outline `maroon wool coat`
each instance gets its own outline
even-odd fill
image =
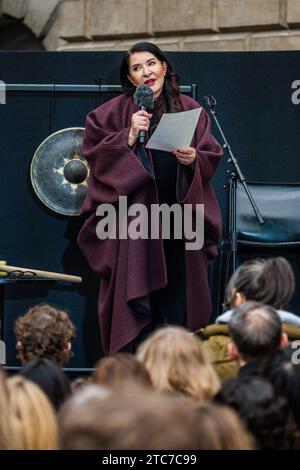
[[[83,153],[90,166],[89,188],[82,212],[86,219],[78,238],[78,243],[85,257],[93,270],[100,274],[99,315],[103,350],[107,354],[112,354],[126,347],[149,321],[149,292],[166,287],[167,278],[162,240],[142,239],[114,239],[99,240],[96,234],[96,226],[100,219],[95,213],[99,203],[111,203],[117,206],[119,195],[128,196],[128,204],[143,203],[150,209],[150,204],[159,203],[155,178],[152,172],[147,171],[134,148],[130,148],[127,143],[132,114],[139,109],[131,96],[120,95],[94,110],[87,116],[83,147]],[[222,149],[210,132],[210,121],[206,111],[202,109],[191,145],[198,150],[194,170],[178,163],[177,180],[177,199],[180,204],[205,204],[205,239],[203,249],[195,251],[185,251],[186,283],[187,328],[194,330],[207,324],[211,311],[211,302],[207,277],[207,263],[217,255],[216,245],[221,236],[221,219],[219,207],[214,193],[209,182],[214,173],[222,155]],[[180,95],[183,110],[198,108],[199,104],[189,97]],[[151,152],[147,150],[147,157],[152,167]]]

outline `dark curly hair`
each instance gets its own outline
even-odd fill
[[[17,340],[18,358],[24,363],[34,358],[47,358],[62,366],[69,360],[71,353],[68,343],[72,341],[75,335],[75,327],[66,311],[59,309],[47,304],[39,304],[31,308],[22,316],[17,319],[15,325],[15,332]]]

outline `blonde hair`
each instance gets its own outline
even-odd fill
[[[56,417],[54,411],[50,402],[42,390],[37,385],[21,376],[14,376],[7,380],[9,408],[13,430],[20,438],[20,448],[23,450],[53,450],[58,448],[58,433]]]
[[[191,397],[198,400],[207,399],[213,396],[218,392],[220,385],[217,375],[209,361],[203,348],[199,340],[184,328],[174,326],[162,328],[157,330],[147,339],[140,345],[137,351],[137,357],[145,366],[149,371],[154,387],[161,391],[171,391],[179,392],[186,396]]]
[[[18,442],[18,436],[15,436],[13,432],[13,427],[11,421],[12,421],[10,412],[9,407],[9,398],[6,380],[6,377],[2,369],[0,369],[0,450],[11,450],[20,449],[20,442]]]

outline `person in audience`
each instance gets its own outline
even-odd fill
[[[112,387],[122,387],[123,384],[128,382],[145,387],[152,387],[152,384],[149,372],[145,367],[133,354],[127,353],[117,353],[113,355],[102,359],[97,363],[95,371],[93,373],[94,382],[97,384]]]
[[[219,380],[206,355],[199,340],[182,327],[172,326],[162,328],[157,330],[139,346],[137,353],[137,357],[145,366],[149,372],[154,386],[158,390],[163,391],[176,392],[187,398],[195,400],[204,400],[213,397],[219,390]]]
[[[294,292],[295,286],[294,274],[288,261],[281,257],[264,259],[259,259],[247,261],[237,269],[230,279],[227,287],[225,307],[232,309],[216,318],[216,323],[200,329],[196,331],[196,335],[200,337],[203,341],[203,345],[208,352],[212,360],[213,365],[219,376],[222,382],[237,375],[238,369],[237,363],[230,358],[228,354],[229,333],[228,332],[228,322],[232,314],[234,308],[238,307],[246,301],[255,300],[272,306],[276,308],[282,322],[283,331],[288,334],[289,340],[291,341],[300,339],[300,317],[281,309],[288,304]]]
[[[279,349],[287,347],[288,343],[288,338],[286,333],[282,332],[282,327],[279,315],[273,307],[255,302],[246,302],[237,309],[234,310],[229,322],[229,327],[230,341],[228,345],[228,351],[230,358],[238,362],[240,367],[239,374],[255,375],[259,375],[263,360],[268,357],[276,353]]]
[[[291,299],[295,289],[295,278],[290,264],[284,257],[276,257],[274,258],[250,260],[241,265],[234,273],[229,281],[226,292],[226,299],[224,307],[230,309],[216,319],[216,323],[228,323],[234,308],[238,307],[243,303],[250,300],[259,302],[273,306],[277,311],[282,322],[291,324],[300,327],[300,317],[282,309],[288,304]]]
[[[197,450],[202,437],[197,428],[197,416],[192,406],[175,396],[165,396],[153,391],[141,388],[133,389],[129,386],[128,390],[104,392],[102,387],[88,386],[73,395],[62,407],[59,414],[60,440],[60,447],[65,450],[167,450]]]
[[[28,362],[20,369],[19,374],[25,377],[38,385],[44,392],[51,402],[56,411],[61,405],[68,397],[71,393],[71,388],[69,380],[67,376],[57,364],[46,358],[35,358]]]
[[[255,447],[253,436],[248,433],[239,417],[231,408],[214,403],[206,402],[194,409],[197,415],[197,427],[200,432],[201,438],[199,442],[198,450],[253,450]]]
[[[285,350],[276,351],[277,353],[266,359],[263,363],[261,369],[261,376],[268,380],[272,385],[277,395],[282,396],[286,398],[293,412],[293,416],[298,428],[297,434],[298,436],[298,444],[300,444],[300,379],[299,355],[299,351],[297,352],[294,348],[294,355],[286,354]]]
[[[6,377],[4,372],[0,367],[0,450],[14,450],[21,449],[21,440],[19,434],[13,430],[15,430],[12,424],[12,418],[9,407],[9,395],[6,381]]]
[[[17,344],[18,356],[23,364],[34,358],[47,358],[55,362],[60,366],[66,365],[71,355],[71,343],[75,335],[75,328],[66,311],[54,307],[47,304],[41,304],[30,308],[25,314],[16,320],[15,329]]]
[[[238,414],[244,423],[249,432],[255,437],[256,447],[263,450],[289,449],[293,448],[294,438],[295,424],[292,418],[291,411],[285,398],[276,396],[271,384],[262,378],[247,376],[239,376],[238,378],[230,380],[223,384],[220,392],[216,398],[218,402],[225,404],[233,408]]]
[[[42,390],[37,385],[21,376],[15,376],[7,379],[8,397],[8,406],[14,434],[18,435],[20,439],[20,448],[23,450],[54,450],[58,448],[58,431],[56,417],[52,405]]]

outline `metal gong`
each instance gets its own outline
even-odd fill
[[[87,192],[87,180],[89,172],[89,167],[82,154],[82,145],[84,129],[76,127],[63,129],[56,132],[47,137],[39,146],[35,152],[32,159],[30,172],[32,185],[39,199],[49,208],[57,213],[72,216],[79,215]]]

